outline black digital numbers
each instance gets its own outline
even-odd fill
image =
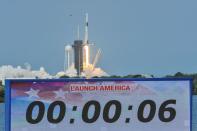
[[[154,101],[150,100],[147,100],[143,101],[140,105],[138,109],[138,117],[139,121],[143,122],[146,123],[144,122],[148,122],[152,121],[155,115],[156,111],[156,103]],[[174,119],[176,116],[176,110],[172,107],[166,107],[171,104],[176,104],[176,100],[170,99],[172,100],[168,100],[162,103],[159,109],[159,114],[158,112],[159,119],[163,122],[169,122],[173,120],[174,120]],[[151,106],[150,107],[150,112],[147,118],[144,117],[144,110],[147,105]],[[169,117],[165,117],[165,112],[169,112]]]
[[[82,120],[87,123],[93,123],[98,120],[99,116],[100,116],[101,108],[100,103],[97,101],[92,100],[92,101],[87,102],[84,107],[82,113]],[[106,104],[103,111],[103,120],[108,123],[112,123],[118,120],[121,114],[121,103],[119,101],[115,100],[112,100],[107,103]],[[94,113],[92,118],[89,118],[88,116],[89,108],[92,106],[94,106]],[[114,105],[115,107],[115,112],[113,117],[111,119],[109,116],[110,108]]]
[[[66,110],[66,106],[65,106],[64,102],[60,101],[56,101],[54,102],[50,105],[48,109],[47,116],[49,122],[55,124],[61,122],[64,118]],[[60,111],[59,115],[55,120],[54,115],[53,113],[56,106],[59,106]]]
[[[156,110],[156,105],[154,101],[150,100],[146,100],[144,101],[143,101],[140,105],[138,109],[138,117],[139,121],[144,122],[149,122],[154,118]],[[145,107],[149,105],[150,107],[150,109],[148,117],[145,118],[144,115],[145,114],[144,111]]]
[[[175,109],[171,107],[166,107],[170,104],[174,104],[175,105],[176,104],[176,100],[169,100],[165,101],[160,107],[159,112],[159,119],[163,122],[169,122],[173,120],[174,120],[174,119],[176,116],[176,110]],[[169,113],[169,117],[165,117],[165,112],[168,112]]]
[[[86,123],[90,124],[91,123],[95,123],[99,118],[102,110],[103,114],[103,121],[107,123],[114,123],[118,121],[122,113],[122,105],[120,101],[116,100],[111,100],[106,103],[102,109],[100,102],[95,100],[91,100],[86,103],[83,107],[82,112],[82,120]],[[155,117],[157,111],[156,104],[153,100],[145,100],[139,105],[137,113],[137,117],[139,121],[144,123],[151,122]],[[49,123],[56,124],[62,122],[65,117],[66,111],[66,106],[64,102],[62,101],[53,101],[49,106],[47,112],[47,119]],[[39,101],[33,101],[28,107],[26,113],[26,119],[28,123],[33,124],[37,124],[41,122],[42,121],[45,114],[45,106],[43,102]],[[174,120],[176,116],[176,112],[175,108],[169,106],[176,105],[176,100],[172,99],[163,102],[160,106],[158,110],[158,118],[159,118],[161,122],[170,122]],[[57,116],[54,115],[54,112],[55,108],[59,108],[59,112]],[[130,117],[125,118],[125,123],[129,123],[130,121]],[[128,107],[128,111],[132,111],[133,105],[129,105]],[[92,116],[89,116],[91,106],[94,110],[90,112],[94,112]],[[73,106],[73,111],[77,111],[77,106]],[[70,119],[70,124],[74,123],[74,118]],[[32,113],[34,112],[36,107],[37,107],[36,113]],[[111,116],[110,112],[115,112]]]
[[[83,109],[82,114],[82,118],[84,122],[89,123],[93,123],[94,122],[99,118],[101,107],[99,102],[92,100],[94,101],[90,101],[86,103]],[[89,110],[90,106],[94,106],[94,113],[92,118],[89,118],[88,115]]]
[[[32,124],[36,124],[42,121],[42,120],[44,116],[45,110],[45,106],[43,102],[39,101],[35,101],[31,103],[28,107],[26,114],[26,118],[27,122],[31,123]],[[64,119],[66,110],[66,106],[65,106],[64,102],[60,101],[56,101],[52,103],[51,103],[48,109],[47,116],[48,121],[51,123],[55,124],[60,122]],[[60,112],[57,118],[54,118],[54,114],[53,113],[56,106],[59,106]],[[34,120],[33,115],[33,111],[36,106],[38,106],[38,114],[36,118]]]
[[[43,103],[39,101],[35,101],[31,103],[28,107],[26,114],[26,118],[27,122],[31,123],[32,124],[36,124],[40,122],[43,118],[44,117],[45,107]],[[36,118],[33,118],[33,110],[37,105],[38,109],[38,114]]]
[[[116,122],[119,118],[121,114],[121,103],[119,101],[115,100],[112,100],[108,102],[105,106],[103,112],[103,117],[104,121],[108,123],[112,123]],[[115,108],[115,112],[113,117],[111,119],[109,116],[110,109],[114,104]]]

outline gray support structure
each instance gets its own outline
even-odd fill
[[[82,71],[83,71],[83,41],[81,40],[75,40],[74,43],[73,47],[74,49],[74,54],[75,68],[77,71],[77,75],[80,76]]]

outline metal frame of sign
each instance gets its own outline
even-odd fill
[[[5,94],[5,131],[11,131],[11,96],[11,91],[10,86],[11,82],[81,82],[86,81],[90,82],[99,81],[189,81],[190,83],[190,90],[189,88],[190,96],[190,131],[192,131],[192,91],[193,79],[191,78],[94,78],[90,79],[78,78],[68,78],[66,79],[6,79],[5,82],[5,89],[6,87]]]

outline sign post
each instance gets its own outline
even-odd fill
[[[56,130],[61,131],[132,131],[130,130],[139,131],[191,131],[191,79],[160,79],[152,78],[150,79],[68,79],[46,80],[6,80],[6,131],[44,131],[42,130],[52,131]]]

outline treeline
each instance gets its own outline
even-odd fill
[[[117,75],[105,76],[99,77],[97,76],[91,78],[154,78],[154,76],[152,75],[146,75],[137,74],[133,75],[121,76]],[[75,76],[77,77],[62,76],[59,78],[86,78],[84,77],[79,77]]]
[[[0,85],[0,102],[1,104],[4,100],[4,89],[2,85]]]

